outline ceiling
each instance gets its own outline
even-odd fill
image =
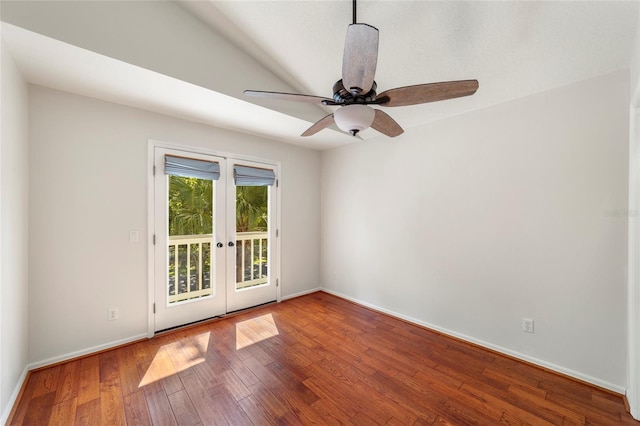
[[[516,99],[623,69],[629,68],[637,34],[640,1],[620,2],[561,1],[545,2],[401,1],[361,0],[358,4],[358,21],[377,27],[381,33],[376,78],[379,93],[390,88],[425,83],[463,79],[478,79],[480,87],[474,96],[428,104],[384,109],[407,131],[444,118]],[[158,112],[316,149],[326,149],[359,141],[336,130],[326,129],[308,139],[298,136],[314,121],[333,111],[336,107],[300,108],[304,105],[247,98],[239,91],[225,94],[26,30],[3,22],[2,34],[25,78],[32,83]],[[185,10],[202,21],[300,93],[330,97],[332,86],[340,77],[345,34],[352,17],[351,0],[317,1],[185,1],[177,2]],[[369,128],[358,136],[365,140],[381,135]],[[280,88],[257,85],[245,89],[276,90]]]
[[[378,92],[395,87],[451,80],[477,79],[481,88],[471,97],[415,106],[389,108],[385,109],[405,130],[450,116],[516,99],[629,67],[638,27],[639,2],[538,1],[532,2],[385,1],[370,0],[357,3],[357,20],[379,28],[380,40],[376,77]],[[340,78],[343,45],[347,27],[352,22],[352,4],[350,0],[328,1],[211,1],[183,1],[185,7],[302,93],[332,97],[332,84]],[[364,139],[380,135],[370,128],[361,134]],[[280,100],[260,103],[277,110]],[[258,90],[275,90],[271,87],[249,87]],[[323,118],[319,109],[317,119]]]

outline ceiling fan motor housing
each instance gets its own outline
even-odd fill
[[[374,81],[370,91],[364,94],[355,95],[344,87],[342,79],[336,82],[333,86],[333,99],[336,103],[344,105],[348,105],[356,103],[365,104],[376,100],[376,93],[377,85]]]

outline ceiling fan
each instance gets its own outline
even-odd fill
[[[339,106],[339,109],[319,120],[300,136],[311,136],[335,123],[342,130],[355,136],[361,131],[370,127],[390,137],[398,136],[404,132],[400,125],[386,113],[368,105],[376,105],[384,107],[406,106],[432,102],[473,95],[479,87],[477,80],[464,80],[422,84],[391,89],[377,94],[377,85],[374,79],[377,63],[379,34],[378,29],[367,24],[356,23],[356,0],[353,0],[353,23],[348,26],[343,57],[342,78],[333,85],[333,99],[318,96],[267,91],[245,90],[244,94],[248,96],[320,104],[328,106]]]

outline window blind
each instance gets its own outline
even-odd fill
[[[270,186],[274,184],[276,176],[274,170],[268,169],[244,166],[234,165],[234,178],[236,186]]]
[[[167,155],[165,155],[165,174],[178,176],[212,180],[218,180],[220,176],[220,168],[219,163],[203,160]]]

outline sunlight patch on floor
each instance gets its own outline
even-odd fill
[[[236,326],[236,350],[238,350],[278,335],[279,333],[271,313],[258,317],[237,323]]]
[[[200,363],[204,363],[209,343],[210,333],[208,332],[194,336],[187,340],[164,345],[159,349],[144,375],[138,387],[140,388],[157,381],[161,380],[188,369]]]

